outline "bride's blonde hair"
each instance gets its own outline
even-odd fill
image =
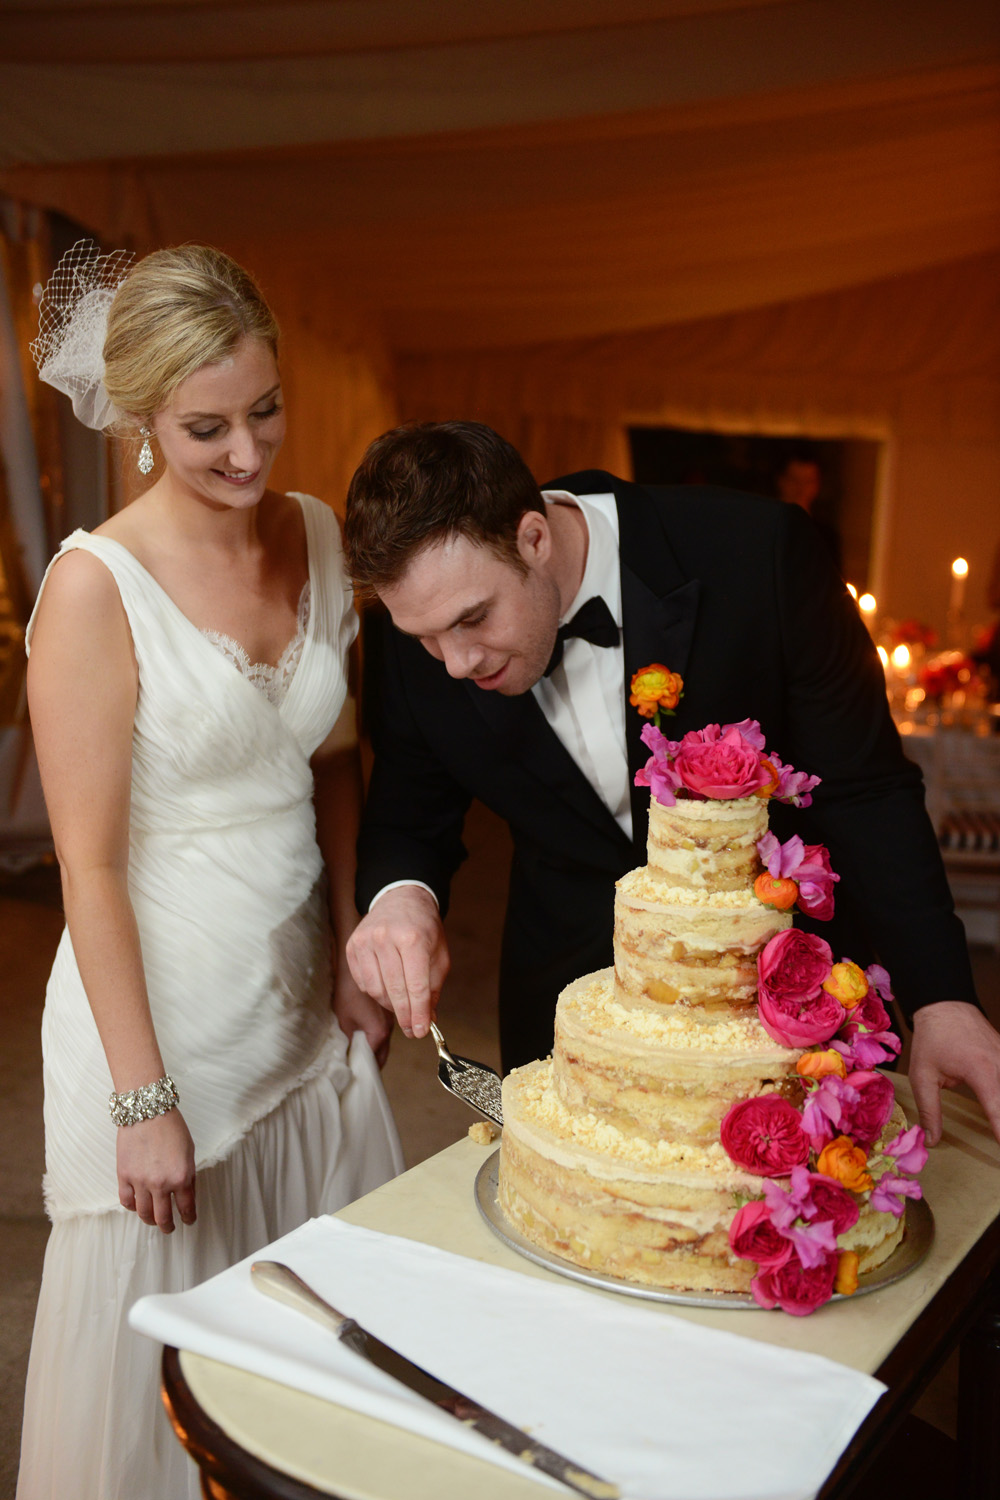
[[[152,252],[134,266],[114,296],[110,309],[104,348],[104,386],[117,412],[127,415],[129,430],[135,422],[144,422],[165,405],[179,384],[199,368],[228,358],[245,337],[261,340],[277,355],[278,325],[253,277],[227,255],[212,247],[193,245]]]

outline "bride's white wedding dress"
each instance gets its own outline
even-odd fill
[[[139,672],[131,793],[129,879],[157,1038],[196,1148],[198,1223],[165,1236],[118,1205],[114,1130],[107,1109],[112,1080],[66,930],[55,958],[43,1018],[47,1208],[52,1221],[28,1373],[17,1500],[198,1500],[197,1472],[168,1426],[158,1395],[159,1348],[127,1328],[127,1310],[140,1294],[191,1287],[318,1213],[333,1211],[402,1170],[400,1147],[374,1059],[363,1035],[347,1042],[331,1013],[330,937],[321,857],[316,841],[309,758],[335,725],[346,698],[345,655],[357,628],[335,518],[319,500],[298,495],[306,523],[310,576],[300,610],[299,631],[275,672],[259,672],[234,643],[198,630],[126,548],[109,538],[74,532],[59,552],[82,547],[97,556],[113,574],[129,621]]]

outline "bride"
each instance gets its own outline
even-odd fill
[[[285,431],[274,319],[251,277],[220,251],[195,246],[152,253],[122,276],[121,259],[75,248],[53,277],[42,305],[41,376],[73,394],[75,408],[90,424],[135,434],[141,471],[156,470],[151,487],[92,533],[74,531],[49,566],[28,632],[30,714],[62,880],[67,923],[50,978],[43,1020],[48,1243],[27,1381],[18,1499],[180,1500],[200,1494],[195,1468],[171,1433],[158,1399],[158,1348],[127,1328],[127,1309],[140,1294],[192,1286],[303,1222],[377,1186],[402,1168],[399,1145],[378,1074],[392,1018],[355,988],[342,953],[355,923],[353,868],[361,782],[346,682],[346,654],[357,630],[335,516],[315,498],[269,490],[268,476]]]

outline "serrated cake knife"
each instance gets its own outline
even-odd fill
[[[498,1073],[484,1064],[451,1053],[438,1026],[432,1022],[430,1029],[439,1055],[438,1076],[446,1090],[501,1127],[503,1123],[501,1095],[501,1079]]]
[[[619,1489],[530,1437],[527,1433],[448,1386],[366,1331],[355,1320],[339,1312],[286,1265],[272,1261],[258,1261],[251,1264],[251,1282],[261,1292],[310,1317],[334,1333],[344,1345],[450,1415],[531,1466],[592,1500],[619,1500]]]

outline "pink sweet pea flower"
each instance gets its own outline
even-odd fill
[[[885,1005],[890,1004],[894,998],[890,982],[890,976],[884,968],[877,964],[872,964],[865,972],[867,978],[871,987],[879,996]]]
[[[757,721],[745,719],[737,723],[724,726],[721,732],[724,736],[731,729],[736,729],[749,746],[762,754],[765,749],[765,738]]]
[[[790,1189],[786,1190],[773,1181],[765,1181],[763,1185],[764,1199],[775,1228],[784,1234],[799,1217],[811,1217],[810,1173],[805,1165],[798,1164],[792,1167],[790,1175]]]
[[[829,1254],[836,1253],[837,1245],[833,1224],[825,1220],[806,1225],[792,1226],[786,1233],[804,1269],[811,1269],[824,1263]]]
[[[849,1122],[859,1101],[859,1095],[849,1082],[831,1073],[825,1077],[807,1099],[802,1116],[802,1128],[809,1138],[812,1149],[818,1154],[829,1141],[839,1134],[850,1133]]]
[[[679,746],[678,742],[670,741],[654,724],[645,724],[641,734],[641,740],[653,753],[645,765],[636,772],[634,781],[637,786],[649,786],[654,797],[664,806],[673,806],[676,801],[676,793],[681,784],[681,778],[674,766],[674,760]]]
[[[769,753],[767,758],[774,768],[777,778],[777,785],[773,793],[774,799],[801,807],[808,807],[812,801],[811,792],[820,782],[821,778],[794,771],[792,767],[784,765],[776,754]]]
[[[876,1067],[901,1051],[902,1045],[900,1038],[889,1030],[867,1033],[853,1021],[842,1028],[837,1038],[831,1042],[831,1047],[842,1055],[849,1067],[868,1069]]]
[[[913,1180],[885,1173],[872,1191],[870,1201],[873,1208],[880,1212],[888,1212],[898,1219],[905,1212],[905,1198],[922,1199],[922,1189],[919,1183]]]
[[[886,1147],[886,1154],[895,1158],[897,1170],[907,1173],[919,1173],[926,1164],[928,1154],[925,1142],[925,1131],[917,1125],[898,1135]]]

